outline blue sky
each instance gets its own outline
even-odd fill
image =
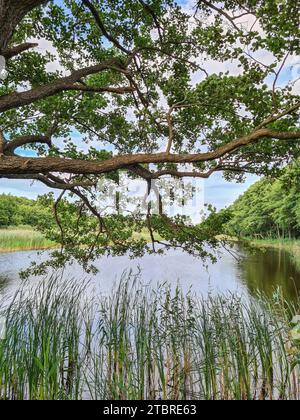
[[[226,207],[232,203],[242,194],[255,182],[259,180],[259,177],[249,175],[244,183],[240,183],[232,182],[225,181],[220,173],[216,173],[209,179],[204,181],[204,197],[205,203],[209,203],[214,205],[218,209]]]

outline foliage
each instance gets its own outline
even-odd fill
[[[295,341],[290,341],[291,320],[299,311],[299,306],[288,305],[278,292],[270,301],[261,296],[255,301],[245,301],[237,296],[196,297],[191,293],[185,294],[178,288],[174,291],[165,283],[158,286],[155,291],[139,282],[138,278],[128,274],[109,296],[97,296],[93,287],[85,282],[56,278],[52,278],[31,286],[24,284],[9,304],[1,302],[0,313],[6,320],[6,338],[0,341],[0,398],[18,400],[70,400],[82,399],[128,400],[159,399],[184,400],[299,399],[299,380],[298,351],[295,352]],[[292,332],[292,336],[298,340],[299,336]]]
[[[26,198],[20,197],[16,197],[11,195],[1,194],[0,197],[0,228],[14,226],[23,226],[25,225],[33,227],[37,227],[44,220],[49,220],[49,215],[51,218],[51,208],[45,208],[40,200],[31,200]]]
[[[51,0],[30,0],[22,8],[17,0],[2,0],[0,7],[0,54],[6,55],[8,76],[0,85],[0,144],[4,158],[0,160],[0,177],[33,179],[64,192],[64,196],[56,205],[56,226],[43,224],[52,239],[59,240],[66,254],[55,254],[59,263],[75,258],[88,268],[88,262],[110,249],[117,256],[128,252],[133,256],[167,247],[182,248],[201,257],[209,256],[208,246],[215,248],[217,229],[212,225],[192,226],[188,218],[178,217],[171,219],[164,214],[131,215],[103,216],[102,198],[97,188],[99,180],[110,179],[117,185],[122,172],[132,178],[150,180],[163,176],[180,177],[188,170],[188,176],[206,177],[220,170],[226,179],[241,181],[247,172],[263,175],[276,176],[283,163],[288,163],[300,157],[298,144],[300,96],[295,87],[295,74],[289,68],[299,54],[299,6],[295,0],[190,1],[160,0],[143,1],[117,0]],[[272,213],[281,232],[286,231],[285,220],[297,211],[289,205],[267,210],[257,205],[259,211]],[[40,48],[28,47],[11,56],[12,49],[33,39],[37,40]],[[131,232],[139,232],[145,228],[149,229],[152,245],[133,236]],[[14,8],[11,21],[5,22],[5,10]],[[269,232],[271,227],[262,225],[261,229]],[[10,223],[6,215],[1,224]],[[293,221],[292,229],[297,229]]]
[[[299,188],[300,174],[298,163],[294,163],[284,169],[278,178],[264,178],[249,188],[228,210],[230,214],[230,219],[226,226],[226,230],[228,234],[244,237],[278,238],[299,239],[300,235],[300,192]]]

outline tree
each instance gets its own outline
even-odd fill
[[[37,1],[0,0],[0,53],[7,61],[8,76],[0,85],[0,177],[36,180],[62,192],[54,207],[55,217],[66,257],[74,256],[81,259],[85,248],[86,260],[94,258],[106,251],[118,254],[131,250],[133,255],[140,255],[145,251],[154,252],[155,245],[179,247],[206,256],[205,243],[216,246],[215,231],[204,226],[190,226],[184,218],[169,219],[160,204],[160,215],[153,215],[150,210],[144,215],[104,217],[96,204],[96,186],[99,179],[108,178],[117,183],[121,173],[145,180],[150,191],[151,181],[165,176],[176,178],[191,177],[206,178],[220,170],[227,178],[241,180],[245,173],[267,174],[276,172],[283,164],[299,157],[299,117],[300,99],[289,80],[283,84],[282,73],[287,73],[288,62],[299,53],[299,4],[293,0],[195,1],[191,10],[175,0],[97,0],[69,0]],[[77,208],[77,222],[66,227],[60,221],[59,213],[66,207],[63,199],[68,193]],[[93,228],[85,234],[83,243],[77,233],[81,223],[86,223],[85,214],[94,218]],[[141,239],[134,239],[133,233],[146,227],[149,231],[152,245]],[[36,46],[47,40],[54,52],[43,55]],[[232,63],[232,71],[212,71],[212,63],[221,69]],[[36,153],[30,157],[21,154],[24,147]],[[263,54],[269,58],[267,64],[259,57]]]
[[[42,198],[35,200],[31,200],[26,198],[20,197],[16,197],[11,195],[1,194],[0,197],[0,227],[4,227],[26,225],[31,226],[37,228],[41,225],[49,224],[49,219],[51,219],[51,208],[45,206]]]
[[[286,238],[291,239],[300,238],[300,220],[299,216],[300,200],[299,184],[300,178],[299,162],[294,162],[283,170],[280,176],[275,178],[266,177],[253,185],[226,211],[228,215],[228,219],[223,226],[225,233],[242,237],[250,237],[275,238],[282,239]],[[220,217],[224,217],[221,212]]]

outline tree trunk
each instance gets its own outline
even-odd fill
[[[25,16],[27,14],[36,7],[48,2],[44,0],[0,0],[0,53],[7,49],[8,45],[17,26]]]

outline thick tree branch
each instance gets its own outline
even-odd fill
[[[23,52],[36,47],[39,45],[36,43],[24,43],[19,45],[18,45],[5,50],[1,52],[1,55],[5,57],[6,60],[10,59],[22,53]]]
[[[49,157],[41,158],[29,158],[13,156],[3,156],[0,160],[0,174],[4,175],[12,173],[16,174],[39,173],[46,174],[52,172],[56,172],[76,174],[101,174],[127,168],[128,166],[142,164],[174,163],[181,164],[187,163],[206,162],[218,159],[238,149],[256,142],[261,139],[266,138],[285,140],[291,140],[293,139],[300,140],[300,132],[279,132],[266,128],[255,131],[248,135],[232,141],[210,152],[194,154],[170,154],[166,153],[122,155],[113,157],[110,159],[103,161],[80,160]]]
[[[4,147],[4,153],[11,154],[9,153],[14,153],[14,151],[18,148],[26,145],[36,143],[49,145],[47,146],[51,147],[52,145],[50,136],[43,136],[29,135],[27,136],[21,136],[6,143]]]
[[[23,92],[16,92],[6,95],[0,96],[0,112],[1,112],[27,105],[39,100],[52,96],[65,90],[69,90],[71,85],[81,81],[84,77],[108,70],[115,70],[126,75],[128,73],[125,68],[121,65],[119,61],[115,59],[112,59],[105,62],[92,66],[80,69],[75,71],[70,75],[56,80],[48,84]],[[75,90],[78,90],[76,85]]]
[[[27,14],[37,7],[46,4],[48,0],[0,0],[0,54],[4,55],[3,54],[8,48],[9,43],[15,30],[17,26]]]

